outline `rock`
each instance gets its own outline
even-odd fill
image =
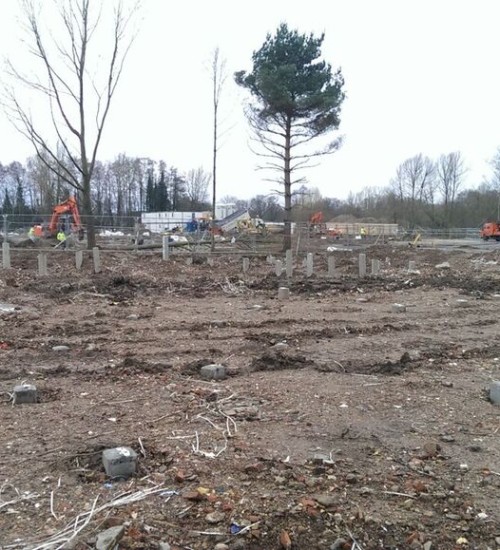
[[[230,547],[227,544],[223,543],[219,543],[215,545],[214,550],[229,550]]]
[[[245,550],[247,546],[246,542],[241,538],[237,538],[234,542],[231,543],[230,550]]]
[[[208,523],[212,524],[216,524],[222,522],[225,518],[225,514],[221,512],[217,511],[213,511],[215,512],[208,513],[205,517],[205,519]]]
[[[440,450],[441,450],[441,446],[438,443],[430,441],[426,442],[423,446],[423,453],[426,458],[431,458],[437,456]]]
[[[435,268],[440,269],[450,269],[451,266],[450,266],[449,262],[445,262],[435,265]]]
[[[468,450],[472,452],[480,452],[482,451],[482,447],[481,446],[477,444],[473,444],[468,447]]]
[[[441,441],[450,443],[455,442],[455,437],[451,435],[442,435],[440,439],[441,439]]]
[[[432,546],[432,542],[428,541],[423,545],[423,550],[431,550]]]
[[[123,536],[125,532],[125,525],[120,525],[118,526],[112,527],[102,532],[97,535],[96,546],[95,545],[96,550],[114,550]]]
[[[393,313],[401,313],[406,312],[406,306],[402,304],[397,303],[393,303],[395,304],[392,304],[391,309]]]
[[[211,364],[203,366],[200,370],[200,374],[203,379],[210,380],[221,380],[226,378],[226,370],[224,366],[219,364]]]
[[[353,484],[357,483],[358,479],[356,475],[352,473],[348,473],[350,474],[347,474],[345,479],[349,484]]]
[[[325,507],[330,507],[335,505],[338,503],[338,499],[336,496],[330,495],[325,495],[322,494],[318,495],[313,495],[313,499],[320,504]]]
[[[161,542],[160,541],[158,548],[160,550],[171,550],[171,545],[169,543]]]
[[[52,350],[56,352],[66,352],[70,350],[69,346],[63,345],[59,345],[52,347]]]
[[[490,387],[490,391],[489,395],[490,399],[491,402],[496,405],[500,405],[500,381],[493,381]]]
[[[139,315],[135,314],[131,314],[127,316],[127,319],[132,320],[137,320],[139,319]]]
[[[449,388],[453,387],[453,382],[452,382],[448,380],[443,380],[442,382],[441,380],[441,385],[445,387]]]

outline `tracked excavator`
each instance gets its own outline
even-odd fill
[[[78,207],[75,197],[69,197],[68,199],[58,204],[54,207],[51,219],[48,227],[49,235],[55,237],[59,229],[61,229],[64,223],[64,229],[66,232],[70,230],[78,235],[79,240],[82,240],[84,236],[84,230],[82,225]]]

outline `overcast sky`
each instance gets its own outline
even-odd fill
[[[248,3],[231,0],[184,0],[178,3],[165,0],[143,0],[140,30],[129,56],[113,106],[99,154],[100,160],[109,160],[119,153],[163,160],[183,171],[200,166],[211,169],[212,106],[210,75],[207,66],[216,45],[227,60],[228,80],[220,102],[226,131],[219,154],[219,196],[230,194],[246,198],[259,193],[268,193],[273,187],[256,168],[258,161],[248,147],[248,131],[242,108],[245,95],[233,82],[232,75],[236,70],[251,69],[251,53],[262,45],[267,32],[273,32],[282,20],[302,32],[326,33],[322,56],[335,67],[342,67],[348,97],[344,104],[340,132],[346,137],[342,150],[321,161],[321,165],[304,172],[310,186],[318,187],[324,195],[342,198],[367,186],[386,186],[401,161],[420,152],[433,157],[456,150],[462,151],[469,169],[467,185],[477,185],[489,172],[488,161],[500,144],[499,0],[309,0],[303,3],[292,0],[254,0]],[[17,17],[19,0],[1,0],[0,50],[14,62],[21,61]],[[22,160],[33,153],[29,144],[14,131],[0,112],[0,163]]]

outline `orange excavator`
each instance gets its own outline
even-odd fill
[[[341,232],[336,229],[328,228],[326,223],[324,223],[324,219],[323,212],[319,211],[312,214],[309,219],[309,227],[311,234],[322,236],[332,237],[338,240],[341,236]]]
[[[70,197],[54,207],[50,223],[48,228],[51,236],[55,236],[59,229],[59,223],[60,217],[66,215],[72,219],[69,223],[72,232],[78,233],[79,239],[83,239],[83,229],[79,212],[76,200],[74,197]]]

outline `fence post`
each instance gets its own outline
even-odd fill
[[[100,251],[98,247],[94,247],[92,250],[93,255],[94,271],[95,273],[99,273],[101,270],[100,255]]]
[[[169,247],[169,237],[168,235],[164,235],[162,239],[163,249],[163,256],[162,256],[165,261],[169,259],[169,252],[170,254]]]
[[[286,274],[288,278],[291,278],[293,274],[293,262],[292,251],[293,250],[290,249],[286,250],[286,259],[285,257],[286,265]]]
[[[10,269],[11,267],[10,252],[10,246],[8,242],[4,241],[2,244],[2,265],[4,269]]]

